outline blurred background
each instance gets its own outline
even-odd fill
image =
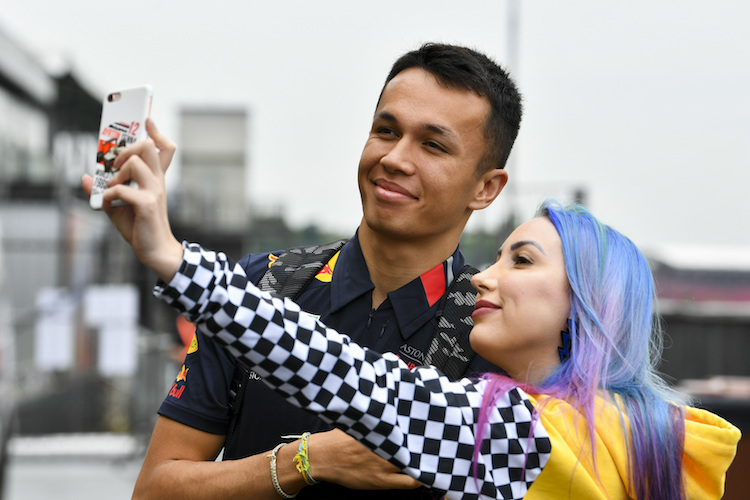
[[[81,173],[93,171],[102,98],[108,91],[148,83],[156,90],[152,113],[160,129],[179,144],[178,154],[168,175],[172,224],[177,236],[226,251],[230,257],[351,236],[361,217],[355,172],[378,95],[391,64],[399,55],[428,41],[459,43],[485,52],[510,70],[525,97],[524,122],[509,165],[510,184],[491,208],[475,214],[461,243],[471,263],[489,263],[510,228],[529,217],[543,197],[577,200],[639,244],[653,264],[668,340],[661,369],[671,381],[699,397],[699,402],[750,432],[750,202],[750,151],[746,144],[750,129],[749,3],[634,0],[618,6],[590,0],[520,2],[509,0],[346,2],[342,0],[269,2],[134,1],[111,5],[91,0],[0,0],[0,491],[3,499],[129,498],[159,406],[178,373],[191,332],[150,296],[155,277],[138,264],[103,214],[91,211],[79,186]],[[727,498],[743,498],[742,475],[750,472],[750,446],[744,438],[728,479]]]

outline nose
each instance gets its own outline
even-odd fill
[[[415,171],[414,152],[409,143],[408,137],[401,136],[398,140],[394,140],[391,147],[381,159],[381,163],[388,172],[399,172],[408,175],[412,175]]]
[[[472,277],[471,282],[472,286],[479,292],[485,291],[489,291],[493,289],[497,286],[497,279],[493,277],[492,271],[495,266],[494,265],[476,274]]]

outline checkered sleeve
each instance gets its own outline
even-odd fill
[[[522,498],[549,460],[551,445],[547,432],[537,418],[528,396],[517,387],[499,399],[490,417],[490,427],[480,446],[475,480],[472,466],[478,418],[485,382],[465,380],[452,382],[431,366],[410,370],[394,353],[379,354],[358,345],[304,312],[291,300],[275,298],[257,289],[246,277],[241,267],[231,265],[225,255],[204,250],[197,245],[186,243],[182,265],[171,282],[157,284],[155,294],[181,311],[208,336],[224,345],[231,354],[248,362],[266,383],[295,404],[338,426],[419,481],[441,492],[449,499]]]

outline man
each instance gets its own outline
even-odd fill
[[[472,211],[489,207],[508,181],[504,168],[521,120],[520,94],[506,73],[487,57],[467,48],[437,44],[428,44],[401,57],[392,68],[378,101],[371,130],[360,159],[358,179],[364,215],[356,234],[327,265],[325,273],[312,280],[296,299],[306,312],[319,315],[323,321],[375,351],[393,351],[419,365],[434,334],[441,298],[464,262],[457,243]],[[284,402],[257,380],[249,380],[235,434],[224,455],[234,460],[213,461],[224,446],[231,420],[230,393],[235,366],[229,355],[203,340],[199,331],[180,374],[162,407],[134,494],[134,498],[289,498],[299,493],[299,498],[429,498],[429,492],[391,466],[339,431],[331,431],[319,421]],[[130,206],[106,210],[141,260],[154,268],[182,257],[182,247],[173,237],[167,220],[163,176],[175,147],[149,123],[150,140],[129,148],[116,160],[120,171],[104,201],[120,198]],[[297,470],[292,459],[299,449],[299,438],[279,447],[284,435],[299,435],[306,431],[313,432],[308,441],[309,470],[307,476]],[[260,279],[274,255],[250,255],[239,261],[252,281]],[[475,373],[497,369],[477,356],[467,372]],[[138,192],[121,184],[127,177],[136,180],[142,188]],[[269,456],[275,455],[273,472],[269,472]],[[310,477],[322,483],[307,487]]]

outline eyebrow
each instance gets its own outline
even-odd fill
[[[450,129],[440,125],[427,123],[421,125],[421,128],[445,137],[454,141],[458,141],[458,135]],[[375,114],[375,119],[381,119],[386,121],[398,123],[398,119],[391,113],[387,111],[380,111]]]
[[[514,251],[522,247],[527,245],[531,245],[537,248],[542,254],[546,255],[545,251],[540,244],[533,240],[522,240],[512,244],[509,250]],[[502,247],[498,251],[498,256],[500,256],[502,252]]]

